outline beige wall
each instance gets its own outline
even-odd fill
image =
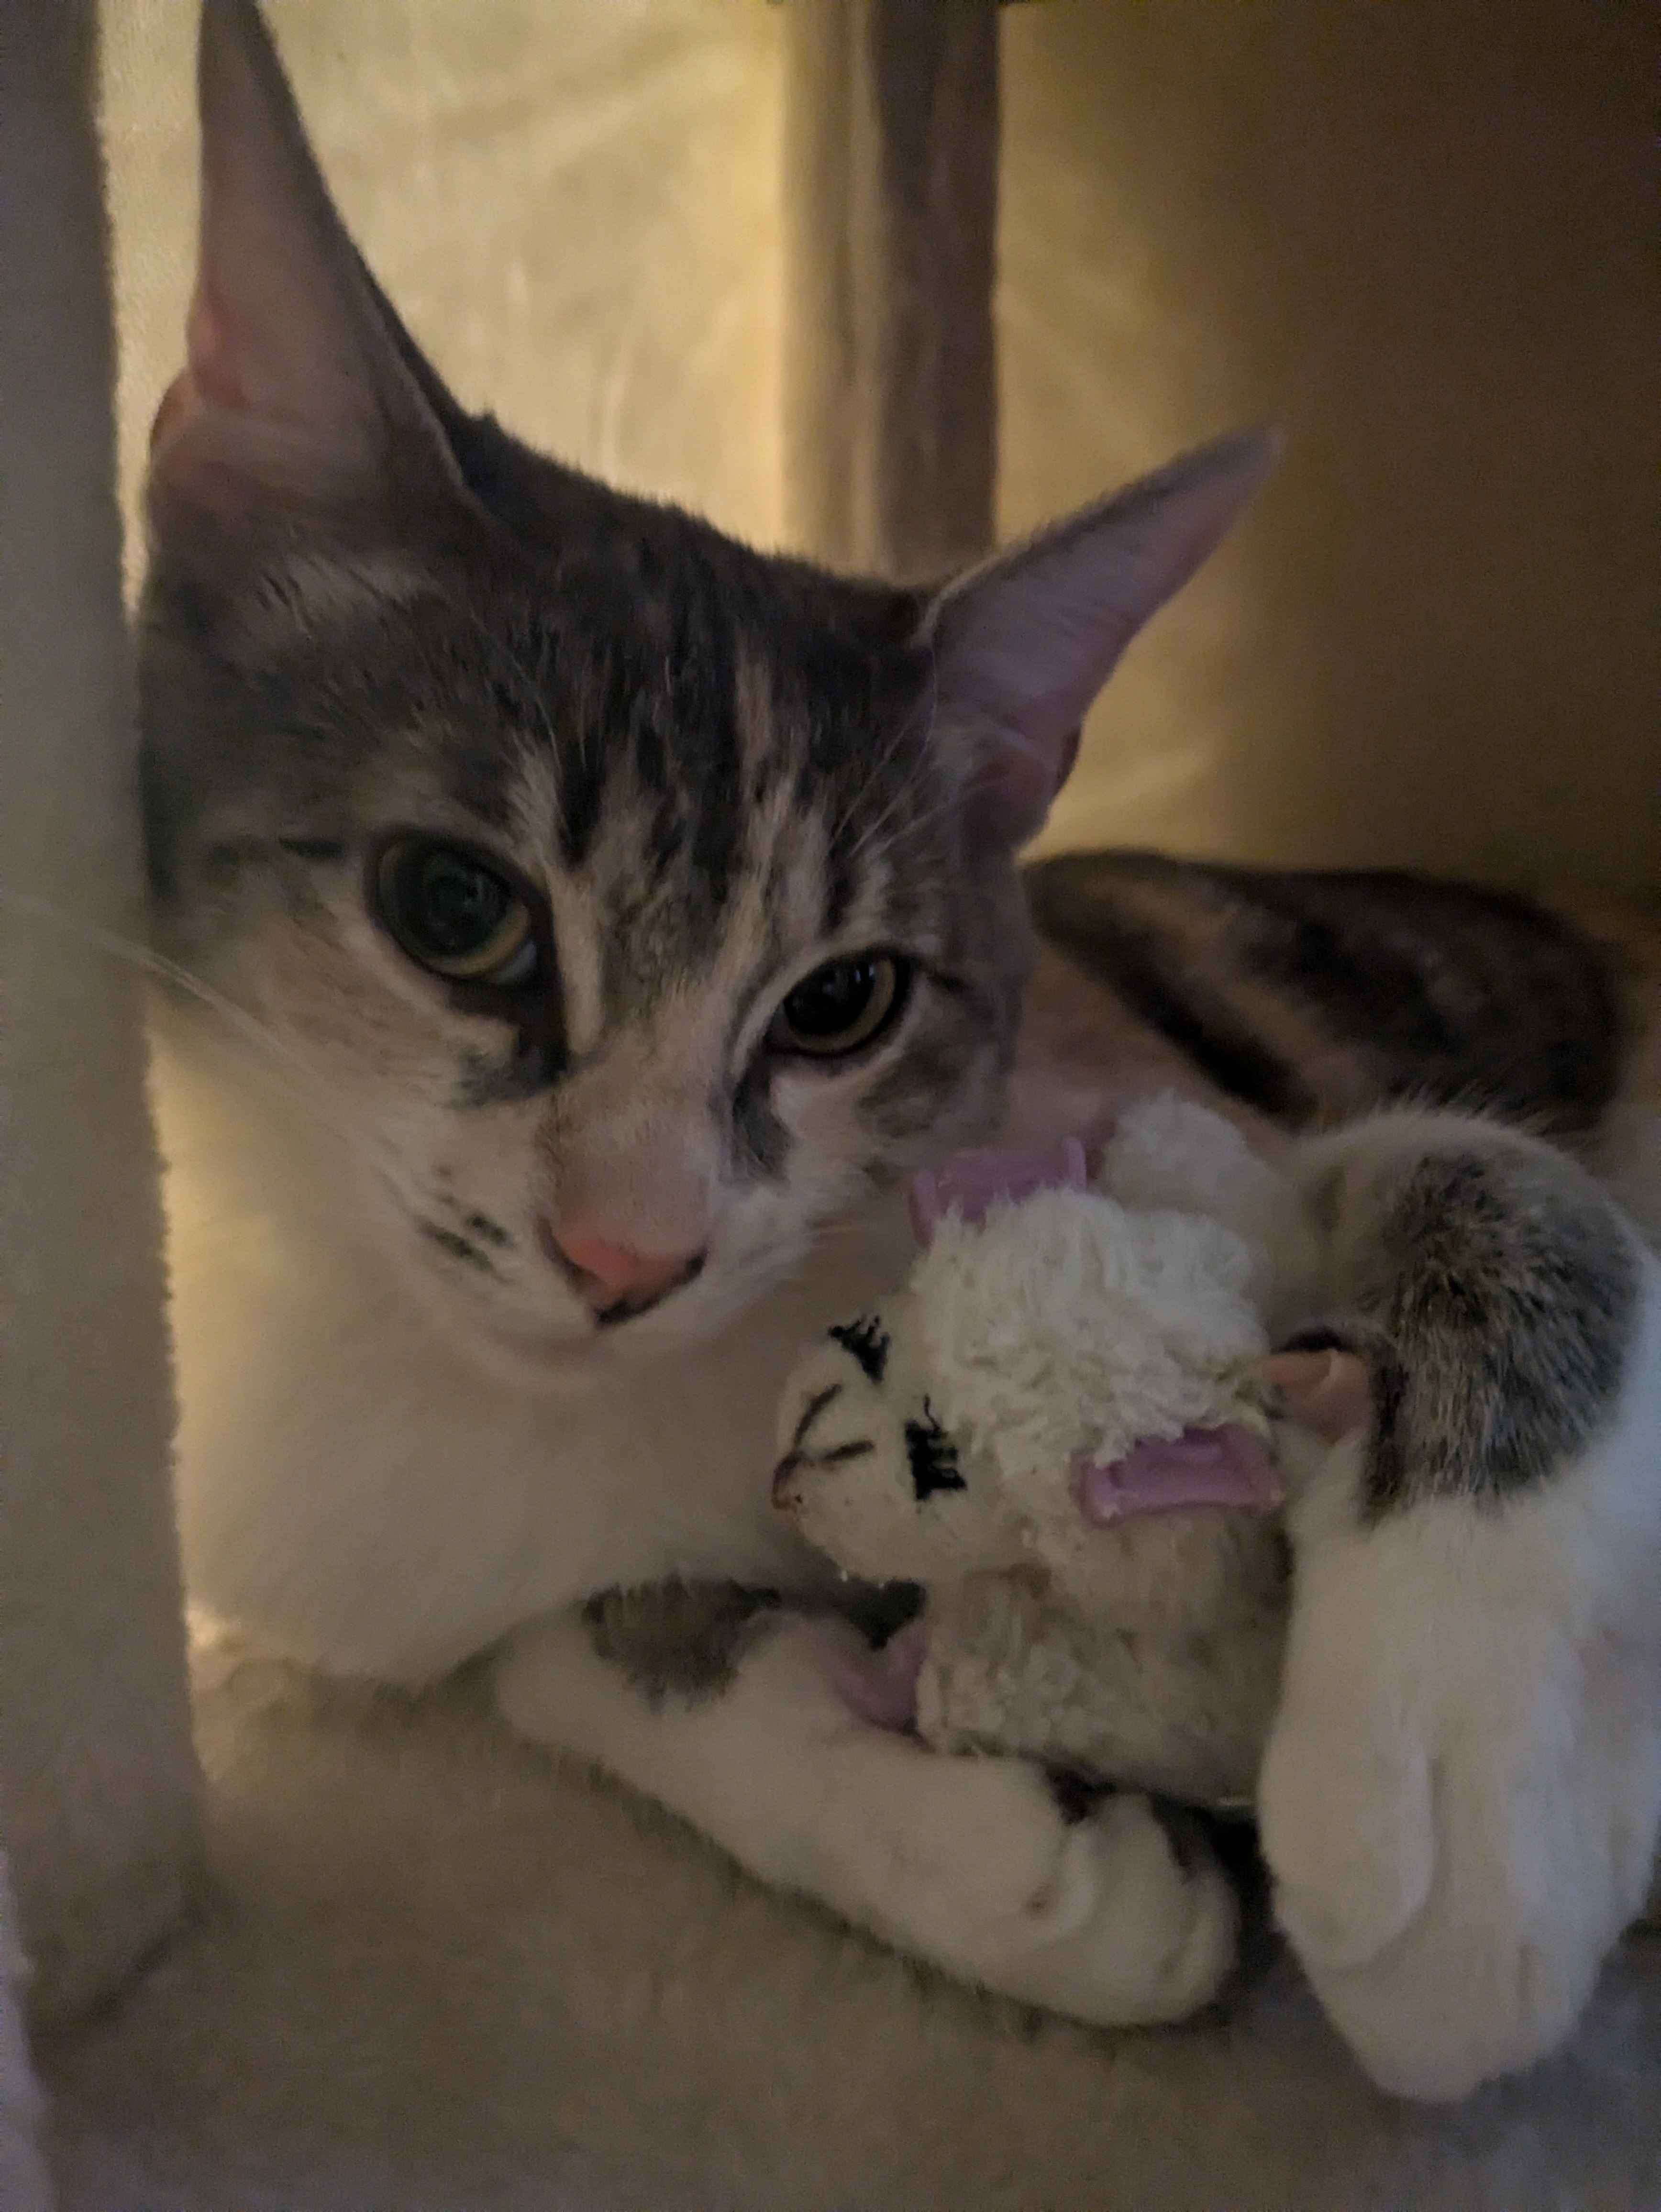
[[[1092,722],[1084,780],[1062,829],[1074,842],[1123,836],[1258,859],[1420,864],[1520,880],[1546,874],[1661,890],[1661,616],[1656,592],[1661,443],[1661,259],[1656,254],[1652,102],[1658,52],[1641,7],[1550,0],[1057,0],[1008,12],[1005,33],[1004,523],[1014,529],[1188,439],[1243,417],[1280,421],[1293,440],[1288,465],[1238,544],[1152,634]]]
[[[1638,6],[1546,0],[1048,0],[1005,15],[1006,152],[1000,301],[1006,529],[1019,530],[1191,441],[1242,419],[1276,419],[1293,441],[1287,469],[1233,545],[1137,649],[1099,712],[1051,842],[1141,841],[1262,860],[1416,863],[1513,879],[1562,876],[1636,889],[1661,882],[1661,748],[1655,592],[1661,289],[1652,234],[1652,57]],[[278,0],[271,12],[340,197],[387,284],[462,392],[582,465],[695,504],[764,541],[777,535],[778,14],[748,0]],[[109,0],[125,489],[178,340],[188,246],[190,9],[183,0]]]
[[[265,0],[330,182],[378,275],[460,395],[548,448],[619,483],[697,506],[736,532],[766,541],[776,536],[778,501],[778,35],[771,10],[746,0]],[[179,358],[193,243],[193,0],[104,0],[106,98],[120,330],[124,501],[132,513],[149,416]]]

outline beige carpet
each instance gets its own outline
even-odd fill
[[[468,1683],[418,1702],[325,1690],[289,1669],[222,1654],[202,1682],[201,1737],[211,1778],[214,1892],[202,1921],[113,2011],[44,2053],[64,2212],[1636,2212],[1661,2200],[1661,1942],[1634,1937],[1611,1967],[1579,2041],[1536,2076],[1448,2113],[1396,2106],[1371,2090],[1325,2030],[1283,1957],[1267,1955],[1220,2016],[1181,2030],[1111,2037],[1082,2033],[948,1986],[808,1909],[752,1886],[698,1840],[611,1790],[505,1739]]]

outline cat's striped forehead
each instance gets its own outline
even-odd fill
[[[613,1018],[739,950],[773,967],[816,945],[895,930],[908,937],[931,929],[949,837],[938,766],[927,755],[923,716],[883,693],[867,667],[851,666],[838,689],[806,698],[798,677],[759,637],[727,630],[663,653],[618,683],[581,687],[562,728],[506,763],[514,846],[547,874],[555,896],[575,891],[599,949],[605,1005]]]
[[[262,728],[256,744],[197,754],[190,799],[198,805],[216,785],[245,833],[281,840],[319,832],[357,844],[397,827],[454,832],[508,861],[550,899],[574,1029],[591,1035],[630,1019],[665,993],[713,969],[773,971],[818,947],[897,937],[927,955],[949,951],[958,833],[947,766],[931,748],[927,660],[909,650],[900,594],[822,610],[813,596],[843,588],[767,562],[643,562],[638,548],[563,562],[552,580],[379,561],[304,559],[271,572],[221,611],[212,658],[240,692],[232,719]]]
[[[409,781],[415,805],[429,779],[557,903],[576,903],[599,950],[605,1011],[611,1020],[724,957],[738,939],[767,963],[866,930],[929,933],[953,832],[940,763],[929,753],[925,672],[894,645],[818,629],[798,607],[720,589],[725,579],[690,580],[684,568],[656,592],[637,588],[596,607],[566,576],[546,603],[474,605],[441,586],[421,592],[399,611],[409,635],[368,738],[371,753],[356,783],[368,808],[396,811],[399,784]]]

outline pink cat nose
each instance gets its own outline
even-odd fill
[[[544,1252],[560,1267],[599,1321],[611,1323],[643,1311],[696,1276],[703,1266],[704,1255],[701,1250],[663,1254],[646,1253],[582,1232],[559,1232],[545,1219],[538,1224]]]

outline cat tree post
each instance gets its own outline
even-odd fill
[[[112,409],[113,348],[95,106],[96,17],[93,0],[9,0],[0,50],[0,1821],[40,2018],[63,2019],[105,1995],[180,1915],[197,1849],[198,1780],[188,1723],[181,1610],[168,1479],[171,1419],[156,1156],[147,1107],[140,996],[133,971],[88,943],[88,929],[143,936],[132,726],[122,611]]]
[[[999,118],[996,0],[789,0],[785,13],[784,468],[786,523],[791,543],[836,565],[910,579],[928,577],[986,550],[992,539],[996,408],[992,314]]]

